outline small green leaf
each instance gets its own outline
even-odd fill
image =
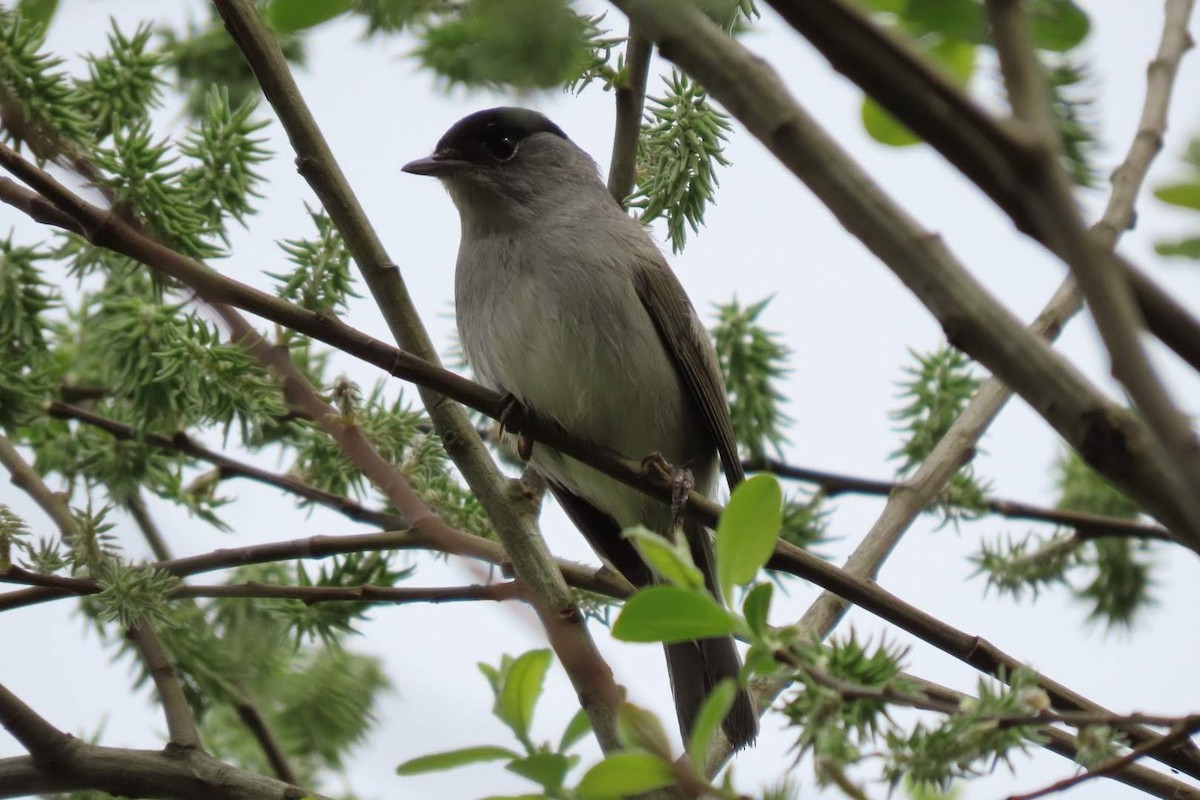
[[[1169,185],[1157,188],[1154,192],[1155,197],[1162,201],[1173,205],[1200,211],[1200,183],[1192,182]]]
[[[608,757],[587,771],[576,788],[576,796],[584,800],[603,800],[637,794],[670,785],[675,779],[671,765],[648,753],[618,752]]]
[[[496,713],[514,732],[522,742],[527,742],[529,727],[537,701],[541,695],[544,678],[551,661],[551,651],[546,648],[526,652],[513,661],[506,674],[504,685],[497,698]]]
[[[729,598],[733,586],[749,583],[766,563],[772,552],[782,524],[782,492],[778,481],[773,475],[761,474],[746,480],[735,489],[719,521],[716,534],[716,551],[718,584],[724,597]]]
[[[500,746],[478,746],[417,757],[402,763],[395,769],[398,775],[413,775],[446,770],[470,764],[498,760],[519,758],[518,754]]]
[[[1066,52],[1080,44],[1088,35],[1090,28],[1090,22],[1087,14],[1070,0],[1037,0],[1029,5],[1030,28],[1037,48],[1057,52]]]
[[[272,0],[268,3],[265,13],[265,18],[273,29],[279,33],[291,33],[316,26],[350,10],[354,4],[353,0]]]
[[[58,5],[58,0],[20,0],[16,7],[17,12],[23,19],[46,28],[56,13]]]
[[[1200,259],[1200,238],[1189,238],[1174,242],[1164,242],[1156,244],[1155,249],[1159,255],[1177,257],[1184,257],[1192,259]]]
[[[975,0],[909,0],[901,15],[904,28],[918,36],[926,34],[936,34],[946,39],[952,39],[973,42],[981,40],[986,29],[982,6]]]
[[[752,588],[747,594],[743,602],[742,613],[748,625],[755,635],[761,638],[768,632],[768,615],[773,593],[773,583],[760,583]]]
[[[870,136],[879,143],[894,147],[903,147],[919,144],[922,140],[870,98],[864,98],[861,110],[862,121],[865,129]]]
[[[563,734],[558,748],[559,752],[564,752],[572,747],[591,731],[591,724],[585,710],[581,708],[569,722]]]
[[[623,535],[632,540],[639,551],[656,572],[673,585],[689,589],[701,589],[705,587],[703,575],[693,562],[688,547],[675,544],[640,525],[625,531]]]
[[[689,737],[687,751],[692,764],[697,765],[705,764],[705,757],[715,734],[731,708],[737,693],[737,683],[731,679],[727,678],[720,681],[711,691],[698,712]]]
[[[707,592],[670,586],[654,586],[638,592],[626,602],[612,629],[614,637],[622,641],[675,643],[730,634],[738,629],[739,619],[727,611]]]
[[[547,793],[556,794],[561,789],[567,773],[574,764],[579,760],[579,756],[568,756],[557,753],[538,752],[526,757],[515,760],[505,766],[509,771],[533,781],[546,789]]]

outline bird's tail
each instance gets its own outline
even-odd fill
[[[690,734],[697,715],[707,696],[719,681],[727,677],[736,679],[740,669],[740,661],[733,637],[708,639],[665,645],[668,668],[680,727],[685,736]],[[740,688],[730,711],[721,725],[735,750],[753,744],[758,732],[758,722],[753,702],[744,688]]]
[[[665,645],[669,673],[681,730],[685,737],[689,735],[701,705],[718,682],[725,678],[737,679],[742,665],[733,636]],[[722,726],[735,750],[753,744],[758,732],[758,718],[753,702],[745,688],[740,688]],[[709,590],[720,600],[720,595],[716,585],[715,560],[708,532],[698,523],[685,521],[683,528],[694,562],[704,575]]]

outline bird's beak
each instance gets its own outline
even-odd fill
[[[419,175],[437,177],[445,177],[463,172],[471,166],[470,162],[453,157],[450,153],[436,153],[430,156],[409,162],[402,167],[403,172]]]

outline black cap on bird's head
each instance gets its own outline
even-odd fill
[[[444,177],[463,172],[473,167],[484,167],[506,163],[515,157],[524,141],[535,134],[548,133],[566,140],[567,136],[560,128],[543,115],[533,110],[514,107],[500,107],[476,112],[460,120],[440,139],[432,155],[410,162],[402,167],[403,172],[438,177]]]

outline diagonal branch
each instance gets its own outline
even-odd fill
[[[1079,283],[1110,356],[1113,374],[1125,387],[1175,468],[1164,474],[1190,526],[1200,525],[1200,445],[1187,417],[1177,408],[1151,364],[1137,336],[1144,326],[1125,275],[1113,269],[1106,250],[1086,229],[1069,180],[1059,158],[1060,140],[1047,86],[1020,0],[988,0],[986,5],[1014,117],[1030,139],[1029,162],[1024,174],[1031,190],[1041,197],[1048,214],[1043,223],[1053,232],[1047,236],[1052,249],[1062,256]]]
[[[1035,792],[1009,796],[1007,800],[1031,800],[1073,788],[1091,779],[1112,776],[1139,760],[1167,750],[1188,739],[1200,729],[1200,716],[1194,715],[1181,720],[1166,733],[1133,749],[1124,755],[1110,760],[1084,772],[1062,780]]]
[[[866,14],[843,0],[770,0],[772,6],[828,59],[830,63],[941,154],[986,193],[1012,219],[1017,228],[1049,248],[1053,237],[1038,196],[1026,191],[1019,179],[1027,163],[1028,142],[992,117],[899,36],[872,22]],[[1113,263],[1129,278],[1151,331],[1195,368],[1200,371],[1200,324],[1170,295],[1120,256],[1113,256]],[[1192,45],[1186,25],[1193,0],[1172,0],[1168,5],[1161,47],[1150,69],[1151,99],[1166,111],[1181,53]],[[1162,146],[1161,129],[1141,129],[1143,149],[1155,152]],[[1115,232],[1132,226],[1132,216],[1113,221],[1120,227],[1100,234],[1101,242],[1115,241]]]

